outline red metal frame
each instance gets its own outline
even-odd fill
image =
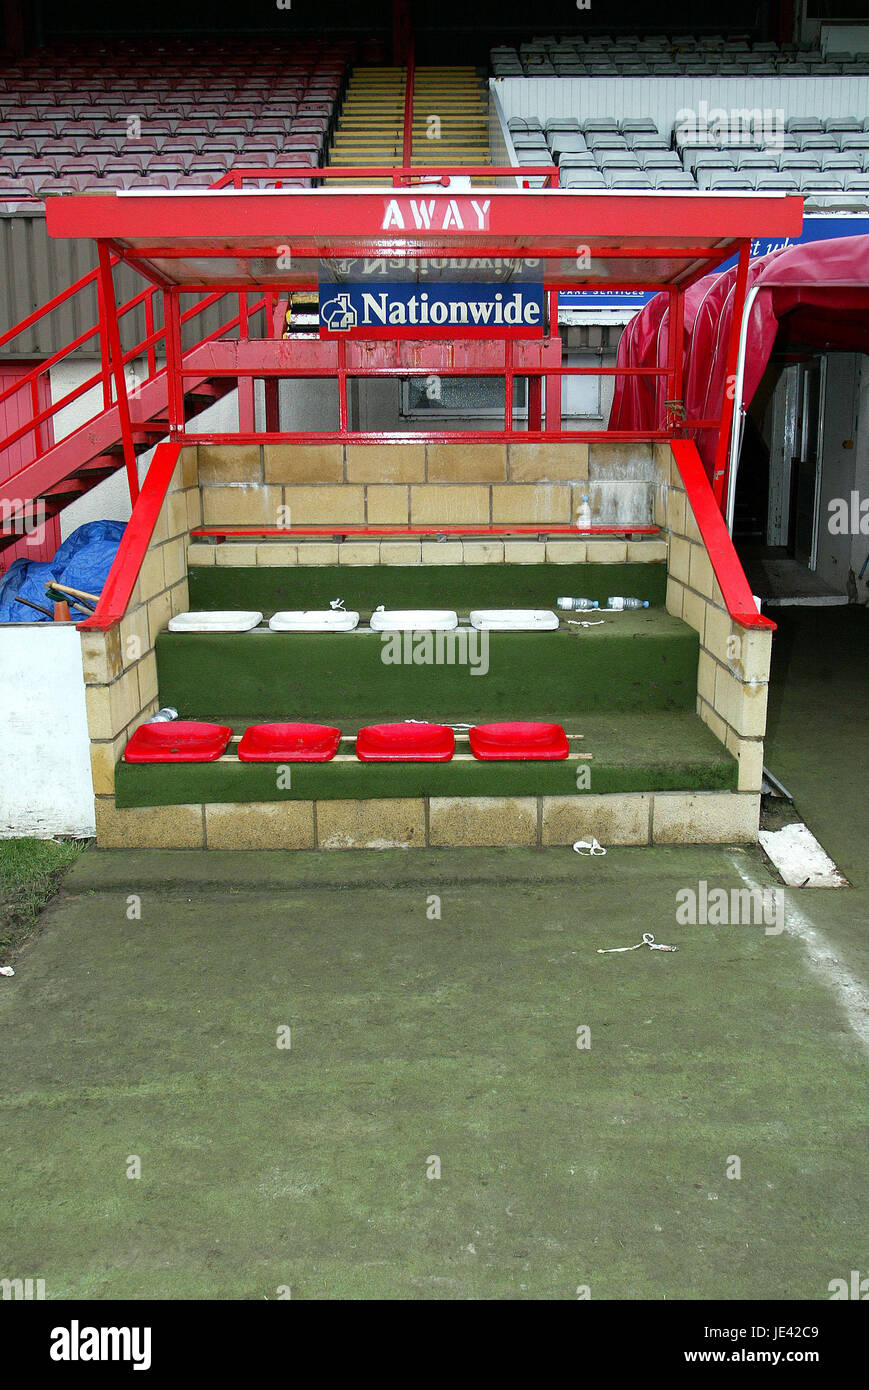
[[[124,367],[110,254],[105,243],[99,242],[98,247],[100,282],[100,307],[104,319],[102,337],[107,344],[108,364],[114,378],[121,433],[121,439],[131,501],[134,504],[139,493],[137,466]]]
[[[801,199],[789,197],[555,193],[556,168],[411,166],[405,149],[401,168],[307,168],[231,171],[217,183],[223,193],[68,197],[48,200],[45,216],[52,236],[92,236],[99,243],[99,267],[0,338],[3,345],[80,291],[98,288],[101,321],[15,383],[30,387],[35,403],[33,417],[0,443],[0,449],[32,432],[37,459],[3,483],[35,497],[72,473],[69,460],[78,448],[83,462],[95,458],[93,424],[114,411],[132,496],[136,495],[135,443],[144,436],[125,391],[124,366],[144,355],[148,373],[141,392],[164,376],[169,435],[174,442],[312,442],[406,443],[409,439],[447,442],[672,439],[691,427],[718,429],[714,495],[720,503],[726,493],[726,449],[734,402],[726,399],[721,420],[686,421],[682,417],[682,297],[686,288],[738,250],[740,259],[727,373],[734,371],[749,235],[793,235],[801,227]],[[483,341],[481,355],[456,361],[455,344],[410,344],[422,354],[413,360],[394,350],[392,360],[354,355],[354,345],[338,339],[332,357],[323,357],[320,344],[307,340],[303,357],[278,339],[250,340],[250,315],[265,307],[275,333],[274,299],[280,290],[313,286],[319,259],[376,255],[409,259],[466,256],[536,260],[549,297],[549,331],[543,356],[529,358],[524,341],[501,348],[499,340]],[[670,348],[665,366],[639,370],[664,377],[672,408],[665,428],[649,434],[562,429],[558,380],[564,375],[618,375],[630,369],[563,366],[557,334],[557,290],[579,284],[614,289],[668,289],[670,297]],[[359,432],[348,428],[347,381],[354,377],[406,377],[434,371],[447,375],[499,376],[504,378],[504,429]],[[277,430],[277,381],[282,377],[302,377],[334,376],[338,391],[338,430],[294,434]],[[238,383],[241,430],[232,434],[185,431],[185,385],[221,375]],[[38,381],[51,367],[96,338],[101,366],[93,376],[48,408],[38,409]],[[58,445],[46,447],[43,433],[56,413],[96,386],[102,386],[102,411]],[[182,352],[181,324],[230,293],[238,295],[238,314]],[[151,283],[125,305],[116,305],[111,270],[122,258]],[[122,352],[118,319],[140,306],[145,314],[146,338]],[[511,385],[516,374],[529,378],[528,430],[515,429]],[[512,186],[457,192],[449,187],[452,177],[510,178]],[[267,283],[277,246],[289,244],[293,269],[278,283]],[[256,433],[253,406],[254,380],[266,382],[266,433]],[[342,191],[341,180],[388,179],[393,187]],[[301,179],[339,185],[277,193],[281,181]],[[405,135],[412,134],[413,59],[409,56]],[[592,272],[579,266],[578,242],[591,247]],[[180,293],[202,293],[201,301],[182,314]],[[277,185],[255,194],[241,189],[251,178]],[[163,293],[164,328],[155,328],[155,295]],[[542,179],[544,190],[522,191],[516,181]],[[166,368],[157,365],[160,344],[166,352]],[[431,210],[431,221],[420,221],[422,205]],[[231,272],[216,262],[231,257]]]
[[[696,446],[692,440],[671,441],[671,448],[695,518],[706,548],[728,612],[732,619],[747,629],[775,630],[777,624],[757,611],[753,596]]]
[[[23,486],[30,496],[38,496],[69,473],[45,476],[41,464],[51,456],[55,443],[52,425],[57,414],[100,386],[103,404],[77,429],[83,433],[82,453],[87,453],[89,426],[107,410],[117,406],[122,447],[133,501],[138,487],[137,471],[129,450],[138,424],[124,418],[130,414],[126,391],[117,389],[127,363],[144,356],[148,367],[143,387],[165,377],[170,421],[183,425],[183,382],[179,376],[181,327],[223,299],[223,292],[208,291],[199,302],[180,313],[177,290],[165,292],[164,316],[167,327],[154,329],[156,286],[150,285],[119,306],[115,299],[111,271],[119,259],[100,246],[98,266],[0,336],[0,346],[5,345],[77,296],[96,287],[100,311],[98,323],[37,364],[0,393],[0,405],[16,391],[29,386],[35,404],[31,418],[0,440],[0,453],[30,434],[34,442],[34,459],[2,481],[2,493],[12,495]],[[100,369],[66,394],[39,408],[39,392],[48,384],[50,370],[96,338],[100,355]],[[145,312],[146,335],[125,352],[120,351],[119,320],[141,307]],[[240,311],[201,339],[198,347],[218,339],[241,326],[243,315]],[[247,319],[271,305],[269,295],[247,305]],[[168,371],[157,362],[157,348],[162,342],[167,354]]]
[[[732,317],[726,364],[725,388],[713,470],[713,489],[716,502],[721,511],[726,507],[730,439],[734,413],[734,387],[738,362],[739,342],[745,303],[750,254],[750,242],[743,242],[740,249],[733,295]]]

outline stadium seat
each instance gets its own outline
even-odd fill
[[[329,762],[335,755],[340,744],[341,730],[335,727],[309,723],[272,723],[249,726],[242,737],[238,749],[238,760],[254,762]]]
[[[127,744],[124,753],[124,761],[132,763],[167,763],[215,761],[224,754],[232,736],[231,727],[193,721],[173,721],[164,723],[143,723],[135,732]]]
[[[452,758],[455,744],[455,735],[449,726],[416,722],[369,726],[360,729],[356,741],[356,755],[359,760],[367,762],[446,762]]]
[[[469,744],[475,759],[486,761],[514,761],[561,760],[567,758],[569,751],[569,744],[564,728],[559,724],[524,721],[510,721],[474,726],[469,731]]]

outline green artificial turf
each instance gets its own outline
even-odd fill
[[[475,722],[481,709],[503,718],[545,719],[559,710],[580,715],[591,710],[693,709],[695,705],[699,640],[696,631],[659,609],[609,614],[601,624],[586,628],[564,625],[556,633],[488,632],[488,646],[468,646],[469,661],[438,664],[437,635],[423,634],[407,643],[401,634],[356,633],[275,633],[262,629],[240,634],[160,633],[156,642],[160,703],[175,706],[184,718],[262,721],[295,720],[329,721],[385,719],[389,710],[406,717]],[[444,656],[450,651],[445,633]]]
[[[630,596],[648,600],[653,607],[665,603],[667,575],[665,562],[622,564],[548,564],[321,566],[255,567],[193,566],[189,573],[190,609],[251,609],[263,611],[267,618],[276,610],[328,608],[332,599],[342,597],[348,610],[371,611],[381,604],[389,608],[432,607],[467,610],[473,607],[555,607],[558,596],[588,597],[604,604],[609,596]]]
[[[318,764],[292,764],[288,784],[285,764],[241,762],[234,758],[199,764],[131,764],[121,761],[116,767],[115,800],[119,807],[198,803],[432,796],[562,796],[660,790],[736,790],[738,764],[692,712],[593,713],[582,719],[559,718],[569,732],[584,732],[584,740],[571,743],[572,751],[591,755],[590,761],[518,762],[482,762],[474,759],[435,764],[371,764],[355,759],[352,743],[341,745],[341,753],[352,756]],[[459,739],[456,752],[468,752],[468,744]],[[233,727],[240,735],[247,723],[241,720]],[[356,732],[356,724],[344,727],[346,733]]]

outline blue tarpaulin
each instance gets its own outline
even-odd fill
[[[25,558],[17,559],[0,579],[0,623],[19,622],[49,622],[49,618],[16,601],[18,595],[51,608],[53,604],[46,598],[45,585],[52,579],[74,588],[96,594],[100,593],[108,575],[125,528],[124,523],[113,521],[95,521],[83,524],[66,539],[49,562],[30,561]],[[87,610],[75,608],[70,600],[70,612],[73,617],[84,618]]]

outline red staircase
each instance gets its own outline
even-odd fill
[[[5,569],[18,551],[31,559],[50,558],[60,540],[55,526],[47,525],[41,545],[23,544],[22,532],[38,514],[46,522],[127,463],[106,334],[100,322],[0,389],[0,553],[0,569]],[[146,336],[121,354],[121,364],[143,361],[147,372],[139,387],[128,391],[133,448],[137,455],[153,447],[169,431],[167,371],[158,361],[165,344],[165,329],[154,324],[159,289],[151,285],[117,308],[118,320],[135,311],[144,313]],[[246,294],[211,293],[181,313],[182,326],[190,324],[223,299],[238,301],[238,311],[184,352],[184,368],[193,367],[203,347],[236,332],[246,339],[252,316],[267,309],[267,331],[273,331],[275,296],[267,295],[250,302]],[[51,400],[49,372],[87,344],[95,343],[101,361],[98,370],[58,400]],[[99,289],[99,269],[95,269],[0,336],[0,347],[5,347],[43,319],[82,294],[92,295],[94,284]],[[225,376],[208,378],[208,362],[203,363],[203,376],[186,378],[183,400],[184,420],[190,420],[237,385]],[[100,405],[74,431],[60,438],[59,413],[98,388]]]

